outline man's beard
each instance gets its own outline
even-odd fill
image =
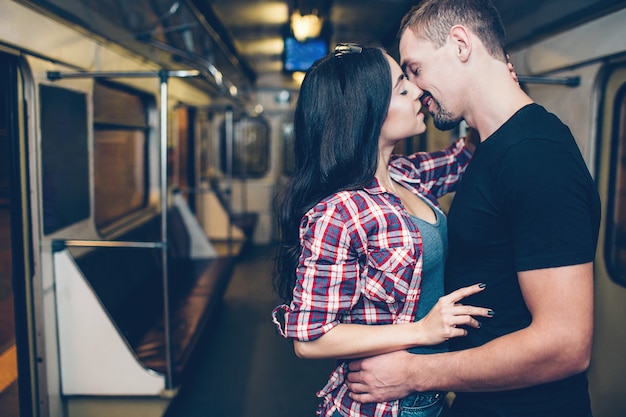
[[[437,111],[432,115],[434,124],[436,128],[443,131],[450,130],[458,126],[462,119],[461,117],[454,117],[451,113],[444,109],[438,101],[433,99],[437,107]]]

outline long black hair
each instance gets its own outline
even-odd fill
[[[301,250],[299,238],[299,228],[303,215],[322,199],[339,191],[363,188],[372,181],[377,168],[379,135],[386,116],[391,96],[391,78],[389,64],[382,49],[375,47],[357,47],[350,53],[332,53],[316,62],[306,75],[300,90],[294,117],[296,172],[279,198],[278,214],[281,236],[281,243],[278,249],[274,279],[274,289],[285,303],[291,302],[296,275],[296,269]]]

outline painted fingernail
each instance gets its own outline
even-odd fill
[[[492,310],[488,310],[487,314],[490,318],[491,317],[495,315],[495,312]]]
[[[486,284],[484,283],[480,283],[479,286],[479,288],[485,288],[486,286]]]

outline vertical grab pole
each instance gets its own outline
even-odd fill
[[[233,111],[230,107],[226,109],[225,116],[226,158],[228,193],[227,197],[228,199],[229,210],[228,217],[229,215],[228,224],[227,239],[229,251],[229,256],[232,252],[232,220],[230,211],[232,210],[233,165],[234,151],[234,132]]]
[[[167,216],[167,133],[168,128],[167,117],[168,83],[168,70],[159,70],[160,88],[160,180],[161,230],[161,242],[163,294],[164,314],[164,334],[166,367],[165,384],[165,389],[169,390],[173,389],[173,371],[171,345],[171,336],[169,302],[168,267]]]
[[[238,149],[242,166],[241,167],[241,195],[242,211],[247,213],[247,173],[248,157],[250,134],[250,128],[249,117],[247,114],[243,120],[243,125],[241,128],[241,135],[242,137]]]

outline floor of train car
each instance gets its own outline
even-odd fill
[[[271,289],[271,279],[275,246],[247,246],[239,258],[217,319],[209,332],[210,336],[202,345],[193,365],[193,373],[188,375],[179,393],[166,412],[166,417],[254,417],[265,416],[280,417],[313,416],[318,402],[315,394],[325,383],[334,362],[330,360],[307,360],[296,358],[291,343],[277,334],[271,321],[271,310],[277,304]]]

